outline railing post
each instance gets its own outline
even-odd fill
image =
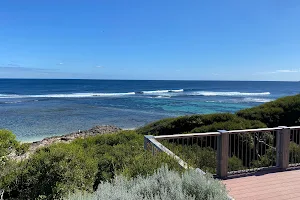
[[[276,164],[279,168],[284,170],[288,168],[289,164],[289,153],[290,135],[290,130],[288,127],[284,126],[280,126],[281,130],[278,130],[277,133],[277,142],[276,146],[277,154]]]
[[[229,133],[225,130],[218,130],[220,133],[217,140],[217,176],[221,178],[223,178],[227,177],[228,169],[228,164],[229,140]]]

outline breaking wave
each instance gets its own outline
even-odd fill
[[[188,96],[228,96],[243,97],[266,96],[270,95],[270,92],[253,93],[239,92],[225,92],[203,91],[186,91],[182,89],[177,89],[172,90],[160,90],[146,91],[136,92],[114,93],[81,93],[59,94],[46,94],[28,95],[6,94],[0,94],[0,99],[3,98],[7,99],[20,98],[77,98],[100,97],[113,97],[128,96],[141,95],[154,96],[158,96],[158,98],[165,97]],[[260,99],[256,99],[257,102],[267,102],[267,100]]]
[[[105,97],[120,96],[131,95],[135,95],[135,93],[133,92],[129,92],[127,93],[80,93],[62,94],[52,94],[34,95],[18,95],[12,94],[14,95],[6,94],[0,94],[0,98],[75,98],[94,97]]]
[[[191,92],[190,95],[195,96],[263,96],[270,95],[270,92],[253,93],[236,92],[221,92],[205,91],[197,91],[195,92]]]
[[[182,89],[177,89],[179,90],[176,89],[174,90],[160,90],[148,91],[144,91],[138,92],[136,93],[147,94],[155,94],[170,93],[177,93],[184,92],[184,90]]]
[[[272,101],[273,101],[273,99],[269,99],[259,98],[245,98],[244,97],[243,102],[253,102],[262,103],[266,103]]]

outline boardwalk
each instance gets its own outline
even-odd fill
[[[300,199],[300,169],[296,170],[287,171],[272,173],[258,174],[251,176],[244,177],[225,180],[223,182],[226,186],[229,191],[230,196],[231,196],[236,200],[293,200]]]

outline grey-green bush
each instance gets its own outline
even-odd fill
[[[138,176],[135,178],[127,179],[122,176],[118,176],[110,182],[101,182],[96,192],[92,194],[87,194],[79,193],[71,195],[66,199],[73,200],[101,200],[105,199],[116,200],[168,200],[222,200],[228,199],[225,187],[221,182],[212,178],[211,175],[204,175],[194,170],[187,170],[181,174],[178,172],[169,170],[166,166],[159,169],[152,175],[146,177],[142,176]]]

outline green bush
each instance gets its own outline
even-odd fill
[[[67,191],[77,189],[89,190],[93,184],[95,175],[97,171],[97,163],[85,153],[83,149],[75,145],[58,144],[50,147],[39,150],[37,153],[33,154],[31,158],[20,164],[18,173],[15,178],[6,188],[7,195],[12,198],[25,199],[33,199],[37,198],[41,195],[45,195],[49,199],[58,198]]]
[[[163,144],[174,153],[182,159],[189,164],[189,166],[196,168],[200,168],[202,170],[206,172],[212,173],[216,173],[216,164],[217,166],[216,160],[217,162],[216,155],[216,151],[211,148],[201,148],[200,146],[196,145],[189,145],[191,146],[185,145],[176,145],[178,144],[164,142]]]
[[[14,150],[19,144],[20,143],[16,140],[16,136],[11,132],[7,130],[0,130],[0,158],[4,156],[6,156]]]
[[[176,134],[180,133],[187,132],[193,128],[202,125],[203,123],[201,120],[201,115],[193,115],[191,116],[185,116],[174,118],[168,118],[157,121],[145,126],[138,129],[137,128],[137,133],[144,135],[165,135]]]
[[[16,147],[16,154],[18,155],[22,155],[26,153],[29,149],[30,147],[30,143],[23,143],[19,145]]]
[[[206,132],[207,130],[211,131],[215,131],[219,129],[223,129],[232,130],[232,128],[241,128],[239,129],[248,128],[257,128],[261,126],[263,127],[267,126],[260,122],[254,121],[246,120],[233,114],[225,113],[217,113],[219,114],[198,115],[186,116],[174,118],[170,118],[157,121],[143,127],[137,129],[137,133],[144,135],[168,135],[185,133],[198,131],[204,129],[200,132]],[[238,123],[238,125],[234,124]]]
[[[300,145],[299,145],[294,142],[290,142],[289,151],[290,149],[290,163],[300,163]]]
[[[215,122],[209,125],[204,126],[196,128],[195,128],[189,132],[196,133],[214,132],[220,130],[239,130],[248,129],[263,128],[267,126],[263,123],[259,121],[255,120],[246,120],[242,118],[236,118],[230,121],[220,122]]]
[[[178,164],[175,160],[163,153],[153,156],[148,152],[143,149],[143,136],[137,134],[133,131],[124,131],[117,134],[113,134],[101,135],[84,139],[79,139],[75,140],[69,144],[56,144],[39,150],[28,159],[16,164],[13,169],[7,172],[0,180],[0,188],[5,189],[5,198],[30,199],[42,198],[49,199],[58,199],[69,192],[73,192],[80,190],[90,192],[95,190],[101,181],[109,180],[120,174],[129,177],[151,174],[165,162],[173,169],[180,170]]]
[[[234,156],[233,156],[229,158],[228,161],[228,171],[234,171],[241,170],[245,168],[243,165],[242,159],[241,161],[238,157]]]
[[[135,178],[129,180],[121,176],[117,176],[112,182],[102,182],[100,183],[96,192],[92,194],[86,194],[78,193],[70,196],[66,199],[79,200],[87,199],[90,200],[100,200],[104,199],[117,200],[142,200],[140,199],[149,200],[213,200],[213,199],[217,200],[228,199],[225,187],[222,183],[214,179],[209,175],[203,175],[193,170],[188,170],[181,174],[177,172],[169,170],[166,166],[158,170],[152,175],[146,177],[138,176]]]
[[[164,142],[163,144],[178,156],[182,159],[189,164],[189,166],[196,168],[199,168],[204,171],[210,173],[214,174],[216,173],[217,163],[217,154],[216,150],[212,149],[211,147],[203,148],[195,144],[193,145],[176,145],[178,144]],[[229,171],[232,171],[244,169],[243,163],[240,159],[235,156],[233,156],[228,159],[229,165]]]
[[[12,160],[3,157],[1,158],[0,159],[0,190],[3,189],[7,188],[15,179],[20,170],[19,169],[19,163],[16,162]]]
[[[284,126],[288,126],[299,125],[300,123],[300,95],[296,95],[294,96],[289,96],[277,99],[277,100],[263,104],[259,106],[247,109],[242,110],[238,112],[237,111],[237,115],[246,119],[253,120],[258,120],[264,123],[269,127]]]

